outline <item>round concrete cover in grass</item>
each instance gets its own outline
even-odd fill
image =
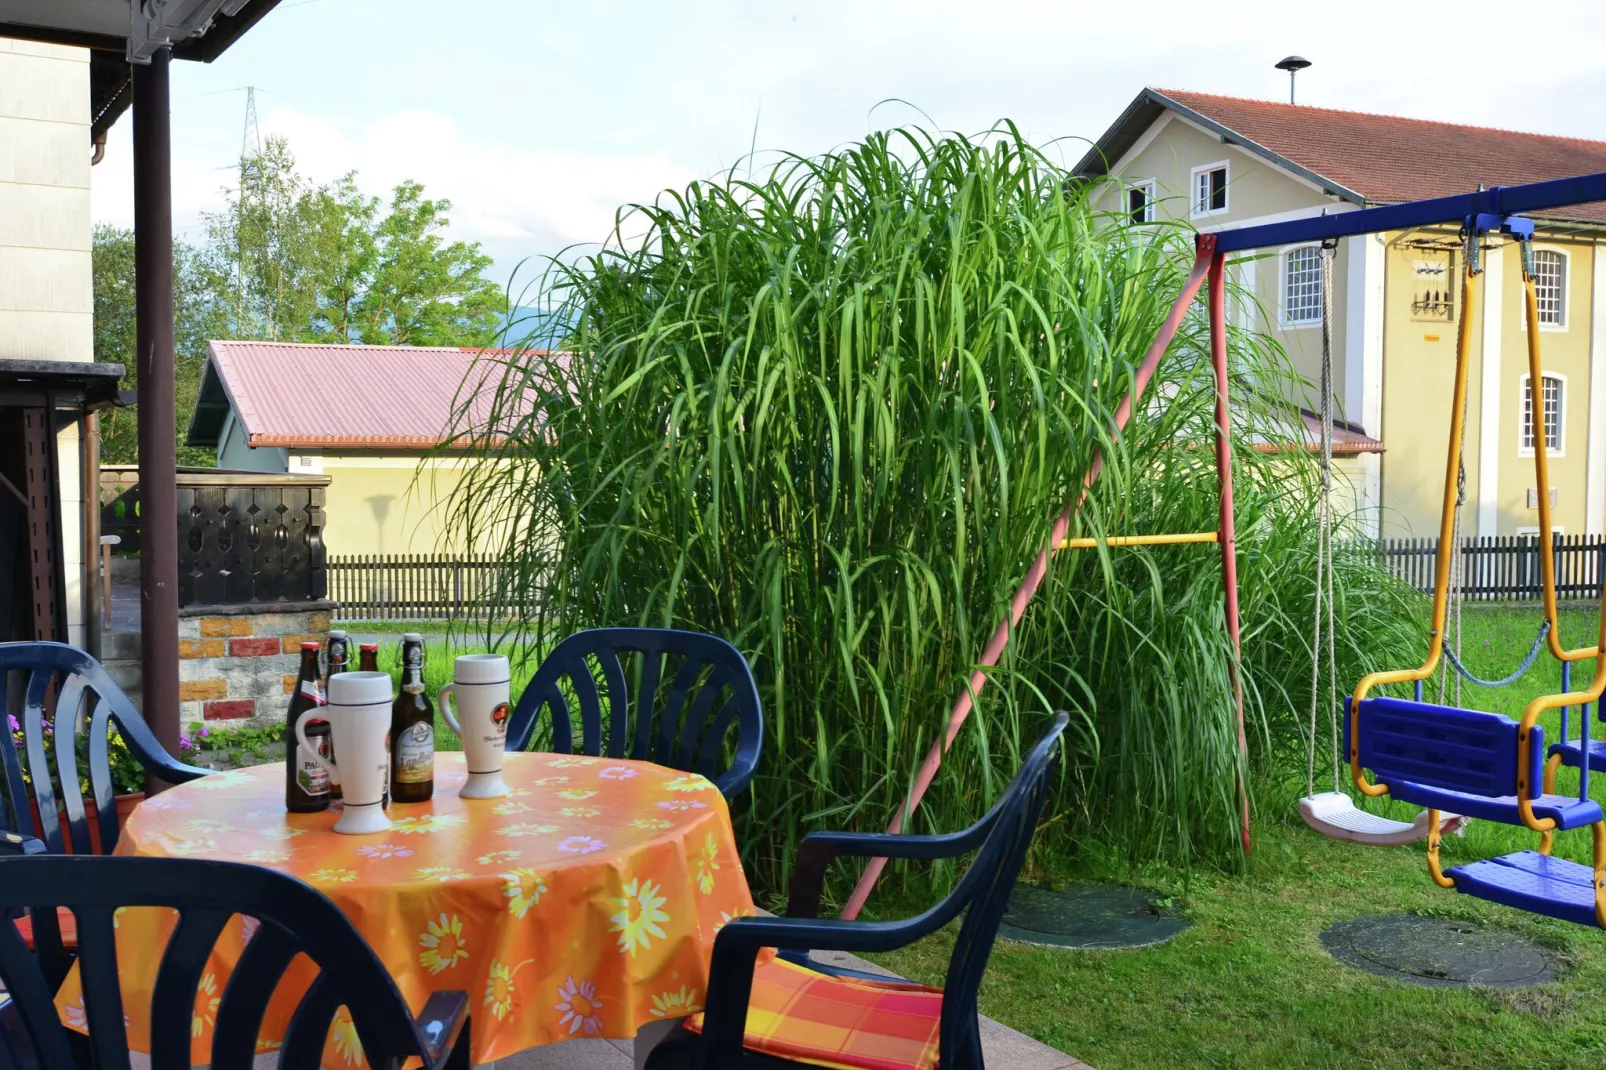
[[[1360,917],[1336,923],[1320,935],[1321,944],[1337,959],[1374,974],[1429,987],[1468,987],[1520,988],[1556,980],[1557,970],[1538,947],[1514,933],[1461,920],[1392,915]]]
[[[1156,905],[1154,895],[1132,887],[1075,883],[1058,890],[1042,885],[1021,884],[1014,890],[999,932],[1002,937],[1021,942],[1072,949],[1109,949],[1145,947],[1167,941],[1187,928],[1189,923]]]

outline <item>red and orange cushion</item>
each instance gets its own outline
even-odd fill
[[[938,989],[892,980],[882,982],[823,974],[778,957],[756,967],[743,1044],[749,1050],[801,1063],[840,1070],[934,1070],[938,1063],[942,992]],[[703,1014],[688,1018],[686,1028],[700,1033]]]
[[[77,944],[76,918],[67,908],[57,908],[58,920],[63,946],[66,950],[76,950]],[[24,916],[12,920],[21,935],[25,945],[30,951],[34,950],[34,938],[31,917]]]

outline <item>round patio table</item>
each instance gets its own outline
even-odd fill
[[[290,873],[329,895],[373,948],[415,1012],[436,989],[466,990],[471,1000],[473,1062],[486,1063],[528,1048],[578,1037],[633,1038],[642,1026],[701,1010],[714,934],[727,920],[753,912],[723,796],[707,779],[643,762],[533,753],[508,753],[504,773],[513,795],[499,800],[462,800],[457,793],[466,776],[461,753],[437,754],[435,796],[428,804],[391,804],[391,831],[362,837],[333,833],[337,813],[289,814],[283,807],[283,763],[219,773],[169,790],[141,804],[127,820],[116,854],[241,861]],[[148,1008],[161,953],[175,920],[166,908],[129,908],[119,913],[116,937],[130,1048],[149,1051]],[[209,1062],[213,1022],[228,973],[255,929],[252,918],[227,926],[211,957],[197,1000],[192,1058],[197,1065]],[[258,1050],[272,1051],[315,971],[303,957],[293,963],[264,1020]],[[326,1067],[365,1066],[354,1027],[342,1007],[324,1053]],[[82,995],[75,969],[56,997],[68,1024],[83,1023]]]

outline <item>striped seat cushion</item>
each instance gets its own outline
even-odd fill
[[[76,950],[77,944],[76,917],[66,908],[58,908],[58,923],[64,948],[68,950]],[[25,944],[30,951],[34,949],[34,939],[31,918],[26,916],[12,919]]]
[[[843,1070],[933,1070],[938,1064],[942,990],[904,982],[882,982],[826,975],[777,957],[756,967],[744,1038],[746,1049],[800,1063]],[[703,1014],[687,1019],[686,1028],[700,1033]]]

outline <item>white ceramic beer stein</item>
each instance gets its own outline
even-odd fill
[[[389,762],[387,739],[391,716],[391,678],[384,672],[345,672],[329,677],[328,706],[304,712],[294,727],[295,735],[310,755],[343,785],[343,811],[333,828],[336,833],[367,834],[388,831],[392,826],[382,807]],[[307,744],[305,723],[319,718],[329,721],[338,765],[321,756]]]
[[[495,654],[470,654],[455,658],[453,682],[439,689],[437,704],[442,715],[460,739],[468,773],[459,797],[470,799],[487,799],[507,796],[511,791],[502,776],[503,759],[510,705],[510,673],[507,657]]]

